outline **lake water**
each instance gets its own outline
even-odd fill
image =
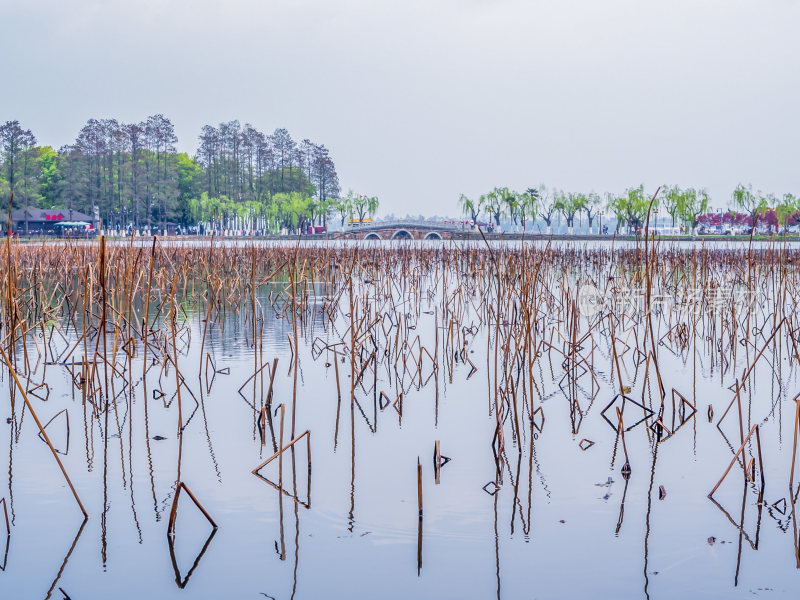
[[[0,576],[1,598],[466,598],[795,598],[800,588],[800,560],[790,481],[797,408],[797,357],[793,348],[798,256],[793,248],[759,245],[750,270],[743,246],[718,246],[693,266],[685,245],[671,249],[653,270],[654,290],[673,295],[692,284],[749,285],[756,295],[750,317],[705,302],[693,318],[668,308],[654,316],[652,339],[641,314],[618,320],[612,348],[611,320],[570,312],[570,302],[589,279],[607,295],[610,281],[624,282],[642,267],[633,254],[611,256],[609,246],[559,243],[544,256],[542,243],[523,256],[517,244],[490,254],[478,244],[346,245],[230,244],[222,250],[174,245],[160,247],[151,297],[147,358],[139,330],[147,288],[149,245],[110,250],[105,345],[100,331],[102,295],[96,270],[91,273],[90,311],[85,312],[86,266],[98,264],[98,247],[56,246],[43,253],[17,246],[17,303],[35,326],[13,345],[19,381],[49,437],[89,516],[85,521],[8,368],[3,368],[3,485],[10,525]],[[743,452],[755,461],[756,478],[749,482],[736,462],[711,500],[708,496],[752,427],[759,423],[760,458],[754,434]],[[73,299],[35,318],[30,283],[41,280],[44,293]],[[665,396],[660,432],[657,422],[661,397],[652,366],[635,348],[647,348],[653,339]],[[179,497],[174,536],[168,535],[170,513],[179,479],[218,526],[212,526],[184,490]],[[523,327],[524,286],[535,283],[537,306]],[[293,303],[284,260],[294,260],[302,283]],[[283,444],[301,438],[255,475],[250,471],[276,453],[284,411]],[[173,346],[170,291],[174,280],[178,295]],[[740,392],[742,432],[733,390],[752,365]],[[623,408],[624,442],[618,433],[615,407]],[[630,401],[617,399],[620,372]],[[274,358],[278,362],[269,403],[267,392]],[[96,365],[81,385],[81,363]],[[423,519],[419,518],[418,471],[422,481]],[[495,263],[505,279],[497,299]],[[435,467],[436,441],[447,460]],[[496,443],[499,409],[504,445]],[[627,451],[631,477],[622,477]],[[262,437],[262,404],[268,419]],[[539,273],[526,283],[520,273]]]

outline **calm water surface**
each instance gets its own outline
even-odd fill
[[[51,390],[48,401],[30,397],[43,423],[65,409],[69,415],[69,448],[64,413],[46,428],[91,517],[85,523],[37,427],[18,399],[12,413],[8,371],[3,373],[3,496],[7,499],[11,529],[0,575],[0,598],[195,598],[510,598],[796,598],[800,587],[792,506],[771,505],[787,497],[797,386],[796,369],[759,366],[759,388],[744,391],[745,430],[760,422],[767,487],[761,507],[756,486],[742,483],[741,469],[727,478],[712,502],[706,496],[731,459],[740,433],[733,417],[718,430],[715,424],[731,397],[732,372],[722,375],[701,347],[694,356],[662,351],[659,364],[668,395],[674,387],[699,408],[667,441],[654,445],[642,423],[625,435],[633,475],[623,480],[621,440],[600,413],[614,396],[608,347],[598,348],[594,368],[601,388],[593,400],[587,379],[581,380],[581,408],[577,419],[559,383],[564,374],[557,359],[540,358],[535,379],[545,423],[522,419],[520,440],[507,434],[499,490],[492,494],[497,469],[491,445],[496,424],[487,372],[487,328],[469,337],[468,354],[478,370],[468,379],[471,366],[458,361],[451,372],[423,367],[424,382],[407,385],[401,415],[391,405],[381,410],[380,390],[396,398],[389,369],[382,366],[356,392],[357,403],[350,408],[350,363],[339,363],[342,393],[339,399],[332,353],[311,351],[315,340],[334,343],[346,335],[347,321],[341,314],[334,327],[317,311],[300,336],[294,433],[310,430],[312,473],[308,478],[305,440],[283,456],[283,494],[250,471],[275,451],[270,429],[264,445],[255,424],[252,383],[237,391],[253,373],[256,359],[245,316],[232,312],[210,329],[205,345],[219,372],[211,381],[197,374],[202,362],[203,314],[188,314],[178,361],[196,402],[183,390],[182,479],[220,527],[215,532],[185,494],[181,495],[174,543],[166,536],[178,461],[175,372],[154,366],[130,394],[123,392],[107,419],[81,400],[66,366],[48,365],[44,377]],[[279,358],[272,404],[271,431],[278,436],[281,402],[287,407],[285,441],[289,440],[294,379],[291,348],[292,322],[267,309],[264,322],[264,362]],[[435,345],[435,294],[423,300],[414,332],[431,351]],[[432,458],[436,439],[449,459],[436,485]],[[630,352],[622,358],[638,399],[643,385]],[[420,529],[417,501],[417,458],[422,464],[424,518]],[[277,483],[277,460],[260,473]],[[141,376],[143,356],[133,358],[133,372]],[[73,330],[58,346],[59,350],[78,339]],[[736,370],[741,373],[749,358],[742,349]],[[371,284],[358,280],[355,293],[368,292]],[[712,424],[705,416],[710,403],[718,413]],[[579,445],[584,438],[595,443],[584,452]]]

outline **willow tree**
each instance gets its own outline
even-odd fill
[[[625,202],[626,216],[628,224],[634,230],[643,225],[650,203],[644,192],[644,185],[626,190]]]
[[[539,193],[537,189],[533,188],[529,188],[524,192],[516,194],[519,204],[518,209],[523,231],[524,232],[526,228],[526,223],[529,218],[534,223],[537,217]]]
[[[322,225],[327,231],[328,223],[328,217],[334,213],[338,208],[338,200],[335,198],[326,198],[323,200],[317,200],[317,214],[322,221]]]
[[[471,219],[474,225],[477,225],[480,213],[482,209],[483,195],[477,199],[472,199],[462,193],[460,194],[458,202],[463,214]]]
[[[679,212],[679,207],[681,200],[681,195],[684,193],[678,185],[670,186],[665,185],[661,187],[663,191],[660,197],[661,204],[672,220],[672,225],[674,228]]]
[[[581,193],[570,193],[558,192],[556,195],[556,202],[557,210],[564,216],[567,226],[569,235],[573,235],[574,221],[576,214],[583,209],[586,203],[587,199],[586,195]]]
[[[689,225],[694,235],[696,233],[697,221],[699,216],[707,212],[708,208],[709,197],[706,189],[696,190],[692,187],[682,191],[678,199],[678,207],[677,212],[685,222]]]
[[[768,205],[765,197],[760,192],[754,193],[751,185],[745,186],[739,183],[732,193],[732,202],[734,206],[750,216],[752,225],[755,226],[759,215],[764,212]]]
[[[556,196],[554,192],[550,192],[543,186],[541,186],[539,192],[539,205],[541,208],[540,216],[545,222],[547,226],[546,231],[549,235],[552,231],[552,220],[558,209],[558,206],[556,202]]]
[[[289,230],[293,230],[302,229],[304,225],[310,218],[310,207],[312,198],[299,192],[278,192],[273,198],[278,210],[278,219],[282,228]]]
[[[506,213],[516,228],[519,216],[518,214],[519,206],[518,194],[506,187],[494,188],[494,191],[498,196]]]
[[[625,196],[612,193],[606,193],[606,209],[615,216],[616,224],[615,232],[619,232],[621,226],[625,225],[626,221],[626,204],[627,200]]]
[[[790,219],[797,213],[798,207],[798,199],[793,195],[789,193],[785,193],[782,197],[775,205],[774,209],[776,214],[777,220],[780,227],[785,227]]]
[[[490,218],[494,219],[497,227],[500,227],[500,220],[503,213],[504,205],[505,205],[502,193],[500,192],[500,188],[494,188],[493,190],[481,196],[481,203],[486,207],[486,211],[490,214]]]
[[[586,213],[589,226],[589,234],[593,233],[593,222],[596,217],[602,205],[602,198],[596,193],[592,192],[586,195],[586,200],[583,209]]]
[[[353,199],[354,195],[352,190],[349,190],[346,196],[340,199],[336,202],[335,209],[339,214],[341,221],[341,228],[344,228],[345,220],[352,217],[353,207]]]
[[[374,216],[379,205],[379,199],[375,196],[358,195],[353,197],[352,203],[355,213],[358,217],[359,222],[363,222],[367,217],[368,214],[370,217]]]
[[[631,229],[635,230],[642,225],[650,204],[649,200],[645,197],[643,185],[635,188],[629,188],[624,195],[609,195],[607,198],[607,209],[615,214],[617,221],[617,232],[622,224]]]

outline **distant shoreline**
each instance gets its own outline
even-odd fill
[[[536,233],[488,233],[483,236],[476,232],[454,231],[452,237],[440,241],[482,241],[484,237],[488,241],[546,241],[607,242],[618,241],[629,242],[644,241],[645,237],[638,237],[631,235],[548,234]],[[365,241],[361,239],[351,237],[352,233],[333,232],[329,234],[305,235],[227,236],[185,235],[157,236],[135,236],[136,242],[151,241],[156,237],[159,241],[170,242],[186,241],[197,242],[246,242],[251,240],[264,241],[308,242],[331,241]],[[800,242],[800,235],[755,235],[751,237],[747,235],[682,235],[680,236],[659,236],[654,239],[660,242],[727,242],[748,243],[751,239],[755,242]],[[99,237],[87,239],[83,238],[35,237],[15,236],[12,242],[26,244],[40,244],[44,242],[78,242],[82,243],[99,241]],[[107,241],[130,241],[130,236],[106,236]],[[385,243],[391,240],[380,240]],[[412,240],[418,242],[424,240]]]

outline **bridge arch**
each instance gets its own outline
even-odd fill
[[[396,239],[401,240],[411,240],[415,238],[408,230],[404,229],[398,229],[392,234],[391,239],[394,240]]]
[[[457,231],[464,230],[450,223],[439,223],[404,221],[397,221],[383,222],[379,221],[372,223],[364,224],[357,227],[349,227],[339,232],[334,233],[332,237],[363,240],[380,238],[381,240],[400,239],[412,240],[435,239],[448,240],[458,235]]]

